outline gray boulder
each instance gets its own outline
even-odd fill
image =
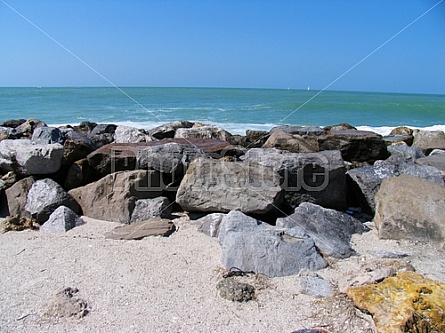
[[[173,121],[175,122],[168,123],[149,130],[149,135],[155,138],[160,140],[168,138],[174,138],[176,131],[181,128],[192,128],[194,123],[186,121]]]
[[[5,191],[7,200],[8,206],[9,215],[17,215],[21,217],[29,218],[32,216],[25,210],[25,206],[27,201],[27,197],[30,190],[35,181],[34,177],[27,177],[17,182],[12,186]]]
[[[30,190],[29,190],[26,203],[25,208],[37,222],[41,224],[47,221],[50,215],[60,206],[65,206],[71,209],[76,213],[80,212],[79,206],[75,200],[58,184],[52,180],[47,178],[47,179],[38,180],[34,182]]]
[[[384,179],[376,196],[376,210],[374,221],[380,238],[387,239],[407,239],[433,241],[443,241],[445,238],[445,187],[435,184],[430,181],[409,175],[403,175],[385,180]]]
[[[173,174],[181,178],[185,173],[190,163],[195,159],[199,157],[207,157],[208,155],[202,150],[191,144],[180,144],[172,142],[160,145],[146,147],[138,150],[136,158],[137,162],[137,168],[141,169],[156,170],[162,172],[162,173]]]
[[[119,125],[116,129],[114,134],[115,136],[115,142],[118,143],[128,143],[149,142],[154,140],[148,135],[147,135],[140,130],[136,128],[122,125]]]
[[[42,174],[51,174],[57,172],[60,168],[63,155],[63,146],[59,144],[34,144],[31,140],[27,140],[4,140],[0,142],[0,171],[4,172],[11,171],[25,175]]]
[[[110,232],[104,235],[107,239],[120,240],[138,240],[142,239],[146,237],[155,236],[160,236],[167,237],[171,235],[176,229],[176,228],[173,222],[167,219],[156,218],[152,218],[147,220],[134,223],[117,227]]]
[[[236,209],[248,214],[265,214],[273,211],[280,206],[283,200],[283,194],[280,186],[281,176],[271,168],[254,163],[248,163],[232,162],[202,158],[198,158],[191,163],[179,187],[176,197],[176,201],[185,211],[218,212],[228,212]]]
[[[283,177],[282,187],[285,191],[285,197],[290,206],[294,208],[298,206],[301,202],[311,202],[326,207],[341,210],[346,209],[346,178],[345,174],[346,170],[344,162],[339,151],[325,151],[314,153],[291,153],[271,148],[265,149],[255,148],[250,150],[241,159],[250,162],[255,162],[264,166],[271,167]]]
[[[388,151],[391,155],[391,156],[395,156],[400,157],[406,160],[410,160],[412,161],[414,160],[425,156],[420,148],[406,145],[391,145],[387,147]]]
[[[307,135],[316,136],[321,135],[324,133],[324,129],[320,127],[316,126],[294,126],[284,125],[282,126],[278,126],[271,129],[270,132],[272,134],[276,132],[283,132],[291,134],[300,135]]]
[[[62,143],[63,139],[62,133],[59,128],[53,127],[39,127],[34,130],[32,137],[32,141],[37,144],[47,144]]]
[[[40,231],[45,232],[56,234],[62,234],[75,227],[84,224],[84,222],[74,211],[69,208],[64,206],[60,206],[50,215],[48,220],[40,227]]]
[[[213,139],[217,139],[225,141],[229,141],[231,134],[220,127],[219,126],[209,125],[196,126],[196,124],[191,128],[177,128],[174,138],[182,138]]]
[[[223,213],[213,213],[205,216],[195,221],[195,223],[198,227],[198,231],[199,231],[211,237],[218,237],[219,233],[219,228],[223,218],[227,215]]]
[[[264,144],[262,148],[275,148],[295,153],[304,153],[315,152],[319,151],[318,138],[312,135],[301,135],[288,133],[283,131],[275,130],[270,135],[270,136]]]
[[[35,129],[42,127],[47,127],[47,124],[43,122],[38,119],[33,119],[31,118],[22,123],[16,127],[15,126],[16,132],[20,134],[20,137],[31,138]]]
[[[222,264],[228,269],[235,267],[243,271],[250,271],[267,275],[271,277],[285,276],[297,274],[300,270],[305,269],[317,270],[326,267],[326,262],[317,250],[312,239],[293,230],[274,227],[261,222],[253,218],[249,217],[238,211],[232,211],[223,218],[221,223],[220,232],[218,237],[222,248]]]
[[[442,174],[445,178],[445,153],[435,153],[425,157],[419,158],[415,161],[416,164],[429,166],[439,169]]]
[[[335,210],[323,208],[323,207],[309,203],[303,203],[296,208],[293,214],[284,218],[277,218],[276,227],[287,228],[292,228],[296,229],[300,232],[307,235],[314,240],[316,246],[323,254],[337,258],[346,258],[355,253],[349,244],[352,234],[365,232],[365,228],[361,222],[349,215]]]
[[[321,277],[315,272],[307,270],[302,270],[298,275],[299,291],[300,293],[318,298],[323,298],[333,296],[334,292],[332,285]]]
[[[116,125],[112,124],[98,124],[98,125],[94,127],[88,135],[88,136],[93,142],[97,148],[101,147],[110,143],[114,141],[114,134],[117,127]]]
[[[94,143],[86,136],[79,133],[75,131],[68,131],[65,136],[65,140],[63,144],[64,150],[62,162],[62,165],[69,166],[75,162],[84,158],[96,149]]]
[[[364,211],[371,214],[375,213],[375,197],[383,180],[388,178],[395,177],[404,174],[411,175],[428,180],[439,185],[444,185],[444,180],[440,171],[434,167],[426,165],[421,165],[406,161],[400,158],[391,159],[377,163],[372,166],[367,166],[350,170],[347,173],[349,182],[348,185],[351,196],[355,198],[357,205],[361,206]]]
[[[96,179],[103,177],[112,173],[120,171],[135,170],[136,168],[136,157],[137,153],[140,148],[141,143],[128,144],[120,143],[113,143],[104,145],[94,151],[87,156],[89,166],[96,171]]]
[[[162,182],[159,172],[155,171],[137,170],[132,171],[124,171],[118,172],[108,175],[93,183],[70,190],[69,193],[78,203],[81,207],[84,215],[92,218],[123,223],[130,223],[132,214],[137,200],[142,199],[153,198],[161,196],[162,192],[165,187]]]
[[[159,197],[151,199],[140,199],[136,201],[134,209],[132,213],[130,222],[132,223],[158,217],[165,218],[169,218],[173,210],[172,204],[170,202],[166,197]]]
[[[445,149],[445,133],[442,131],[435,131],[419,130],[414,132],[414,139],[413,146],[418,147],[427,155],[434,149]]]

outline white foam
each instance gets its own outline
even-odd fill
[[[359,130],[371,131],[379,134],[384,136],[389,135],[391,131],[395,128],[400,126],[383,126],[379,127],[365,126],[357,126],[355,127]],[[445,133],[445,125],[435,125],[424,127],[419,127],[407,125],[401,125],[401,126],[405,126],[412,129],[416,129],[430,131],[444,131]]]

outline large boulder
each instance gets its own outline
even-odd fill
[[[96,149],[94,143],[86,136],[79,133],[75,131],[68,131],[65,135],[65,140],[63,144],[64,148],[64,152],[62,161],[62,165],[69,166],[75,162],[84,158]]]
[[[318,136],[324,133],[324,129],[320,127],[316,126],[299,126],[281,125],[283,126],[278,126],[271,129],[270,132],[272,134],[275,132],[283,132],[291,134],[300,135],[305,135]]]
[[[32,140],[34,143],[41,144],[47,144],[62,143],[63,141],[63,137],[62,133],[59,128],[53,127],[40,127],[35,129],[32,136]]]
[[[4,172],[13,171],[24,175],[43,174],[51,174],[57,172],[60,168],[63,155],[63,146],[59,144],[35,144],[30,140],[4,140],[0,142],[0,171]]]
[[[442,131],[435,131],[419,130],[414,132],[414,139],[413,146],[418,147],[427,155],[434,149],[445,149],[445,133]]]
[[[88,136],[91,132],[97,125],[97,123],[87,121],[83,121],[78,125],[73,127],[74,131],[85,136]]]
[[[34,177],[31,176],[23,179],[17,182],[5,191],[7,200],[9,215],[17,215],[21,217],[29,218],[32,216],[25,209],[28,193],[35,181]]]
[[[369,131],[349,130],[341,130],[335,131],[331,130],[325,134],[319,136],[319,142],[320,150],[340,150],[344,160],[350,162],[367,162],[372,164],[377,160],[384,160],[389,156],[385,142],[381,135]]]
[[[316,136],[310,135],[304,135],[292,134],[287,132],[275,130],[270,135],[270,136],[264,144],[262,148],[275,148],[291,152],[298,153],[304,153],[315,152],[319,151],[318,140]]]
[[[122,125],[119,125],[116,129],[114,134],[116,143],[128,143],[149,142],[154,140],[148,135],[144,133],[140,130],[136,128]]]
[[[5,121],[4,121],[0,123],[0,127],[5,127],[14,128],[14,129],[21,125],[22,124],[26,122],[26,119],[10,119]]]
[[[97,180],[98,179],[115,172],[121,171],[132,170],[136,170],[136,157],[137,153],[140,148],[140,144],[136,143],[131,144],[119,143],[111,143],[98,148],[87,156],[88,165],[95,170]]]
[[[225,141],[229,141],[229,139],[232,135],[220,127],[212,125],[207,125],[199,126],[195,126],[191,128],[177,128],[174,138],[181,138],[212,139],[217,139]]]
[[[186,121],[173,121],[175,122],[168,123],[149,130],[149,135],[155,138],[160,140],[168,138],[172,138],[174,137],[177,130],[181,128],[192,128],[194,123]]]
[[[84,158],[75,162],[71,165],[67,171],[66,177],[65,177],[63,185],[66,190],[70,190],[74,188],[86,185],[96,180],[96,170],[90,166],[88,159]]]
[[[314,240],[316,246],[323,254],[337,258],[347,258],[356,252],[349,245],[352,234],[361,233],[366,230],[362,223],[350,215],[330,209],[326,209],[320,206],[309,203],[303,203],[296,208],[294,213],[284,218],[277,218],[276,227],[289,228],[295,228],[304,233]]]
[[[48,220],[41,226],[39,230],[43,232],[47,232],[55,234],[62,234],[77,226],[84,224],[83,220],[72,210],[69,208],[64,206],[60,206],[50,215]]]
[[[172,205],[169,200],[165,197],[158,197],[151,199],[140,199],[136,201],[134,209],[131,216],[131,223],[143,221],[149,219],[158,217],[165,218],[170,218],[173,209]]]
[[[389,178],[405,174],[414,176],[425,179],[440,185],[444,185],[444,180],[440,171],[432,166],[416,164],[399,158],[391,159],[383,161],[372,166],[368,166],[352,169],[347,172],[348,180],[348,190],[355,205],[359,206],[366,212],[373,215],[375,211],[375,197],[383,180]]]
[[[71,209],[76,213],[80,212],[79,206],[75,200],[57,183],[50,179],[46,178],[47,179],[38,180],[34,182],[30,190],[29,190],[26,203],[25,208],[37,222],[41,224],[47,221],[50,215],[60,206],[65,206]]]
[[[345,173],[346,171],[344,162],[339,151],[325,151],[314,153],[291,153],[272,148],[265,149],[257,148],[252,148],[242,158],[244,161],[253,162],[272,168],[280,174],[284,179],[282,187],[285,191],[285,197],[290,206],[294,208],[298,206],[301,202],[311,202],[320,205],[324,207],[342,210],[346,208],[346,182]]]
[[[130,223],[131,217],[137,200],[157,197],[161,195],[164,188],[159,172],[155,171],[138,170],[118,172],[108,175],[93,183],[70,190],[69,193],[80,205],[85,216],[98,219],[123,223]]]
[[[16,127],[15,128],[18,134],[19,133],[20,133],[20,137],[31,138],[35,129],[42,127],[47,127],[47,124],[42,121],[38,119],[33,119],[31,118],[22,123]]]
[[[417,273],[411,272],[401,272],[396,276],[388,278],[379,283],[358,287],[350,288],[347,293],[357,307],[367,313],[371,314],[376,326],[377,332],[398,333],[423,332],[440,333],[445,332],[445,284],[428,279]]]
[[[265,214],[273,211],[280,206],[283,200],[283,194],[280,186],[281,176],[271,168],[254,163],[248,163],[232,162],[202,158],[198,158],[191,163],[179,187],[175,201],[185,210],[190,211],[215,212],[228,212],[232,210],[239,210],[247,214]]]
[[[222,248],[222,264],[228,269],[235,267],[243,271],[252,271],[256,273],[266,274],[271,277],[285,276],[297,274],[300,270],[305,269],[317,270],[326,267],[326,262],[317,250],[312,239],[296,232],[292,229],[277,228],[261,222],[238,211],[232,211],[223,218],[221,223],[220,232],[218,237]]]
[[[94,127],[88,135],[88,137],[92,140],[96,147],[101,147],[114,141],[114,134],[117,127],[116,125],[112,124],[98,124],[98,125]]]
[[[387,239],[417,239],[441,241],[445,240],[445,187],[435,184],[430,181],[409,175],[403,175],[385,180],[384,179],[376,196],[376,211],[374,219],[378,232],[380,238]]]
[[[438,169],[442,174],[445,178],[445,153],[434,153],[436,154],[431,154],[428,156],[419,158],[415,160],[415,163],[421,165],[426,165],[434,167]],[[441,150],[437,150],[435,151],[439,151]]]
[[[412,161],[425,156],[420,148],[416,147],[409,146],[404,144],[400,145],[391,145],[387,147],[388,151],[391,155],[391,157],[399,157],[406,160],[410,160]]]

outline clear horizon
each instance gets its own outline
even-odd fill
[[[0,57],[0,87],[149,87],[279,89],[305,90],[309,86],[314,90],[398,93],[445,94],[445,2],[408,0],[361,2],[342,0],[333,2],[319,1],[236,1],[170,0],[145,2],[134,0],[123,3],[116,1],[99,1],[84,3],[21,0],[0,1],[0,39],[2,46]]]

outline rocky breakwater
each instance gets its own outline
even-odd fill
[[[416,131],[399,128],[386,138],[371,132],[358,131],[345,123],[325,128],[284,126],[265,132],[248,131],[245,136],[234,136],[219,127],[181,121],[170,123],[147,131],[110,124],[83,123],[78,126],[52,128],[37,120],[16,120],[0,123],[0,191],[2,215],[9,216],[9,222],[30,225],[43,225],[42,230],[60,234],[83,223],[79,215],[123,223],[123,227],[109,234],[112,239],[138,239],[151,235],[170,235],[175,231],[172,211],[180,211],[191,216],[196,213],[205,217],[194,221],[200,230],[218,239],[222,249],[221,263],[228,269],[236,267],[239,272],[256,272],[272,277],[295,275],[306,270],[321,270],[333,260],[342,260],[358,254],[350,243],[352,235],[376,228],[380,237],[386,239],[409,239],[421,242],[443,242],[445,235],[443,222],[445,146],[443,133]],[[388,270],[379,280],[395,275],[397,271]],[[319,286],[321,277],[304,273],[306,281],[316,277]]]

